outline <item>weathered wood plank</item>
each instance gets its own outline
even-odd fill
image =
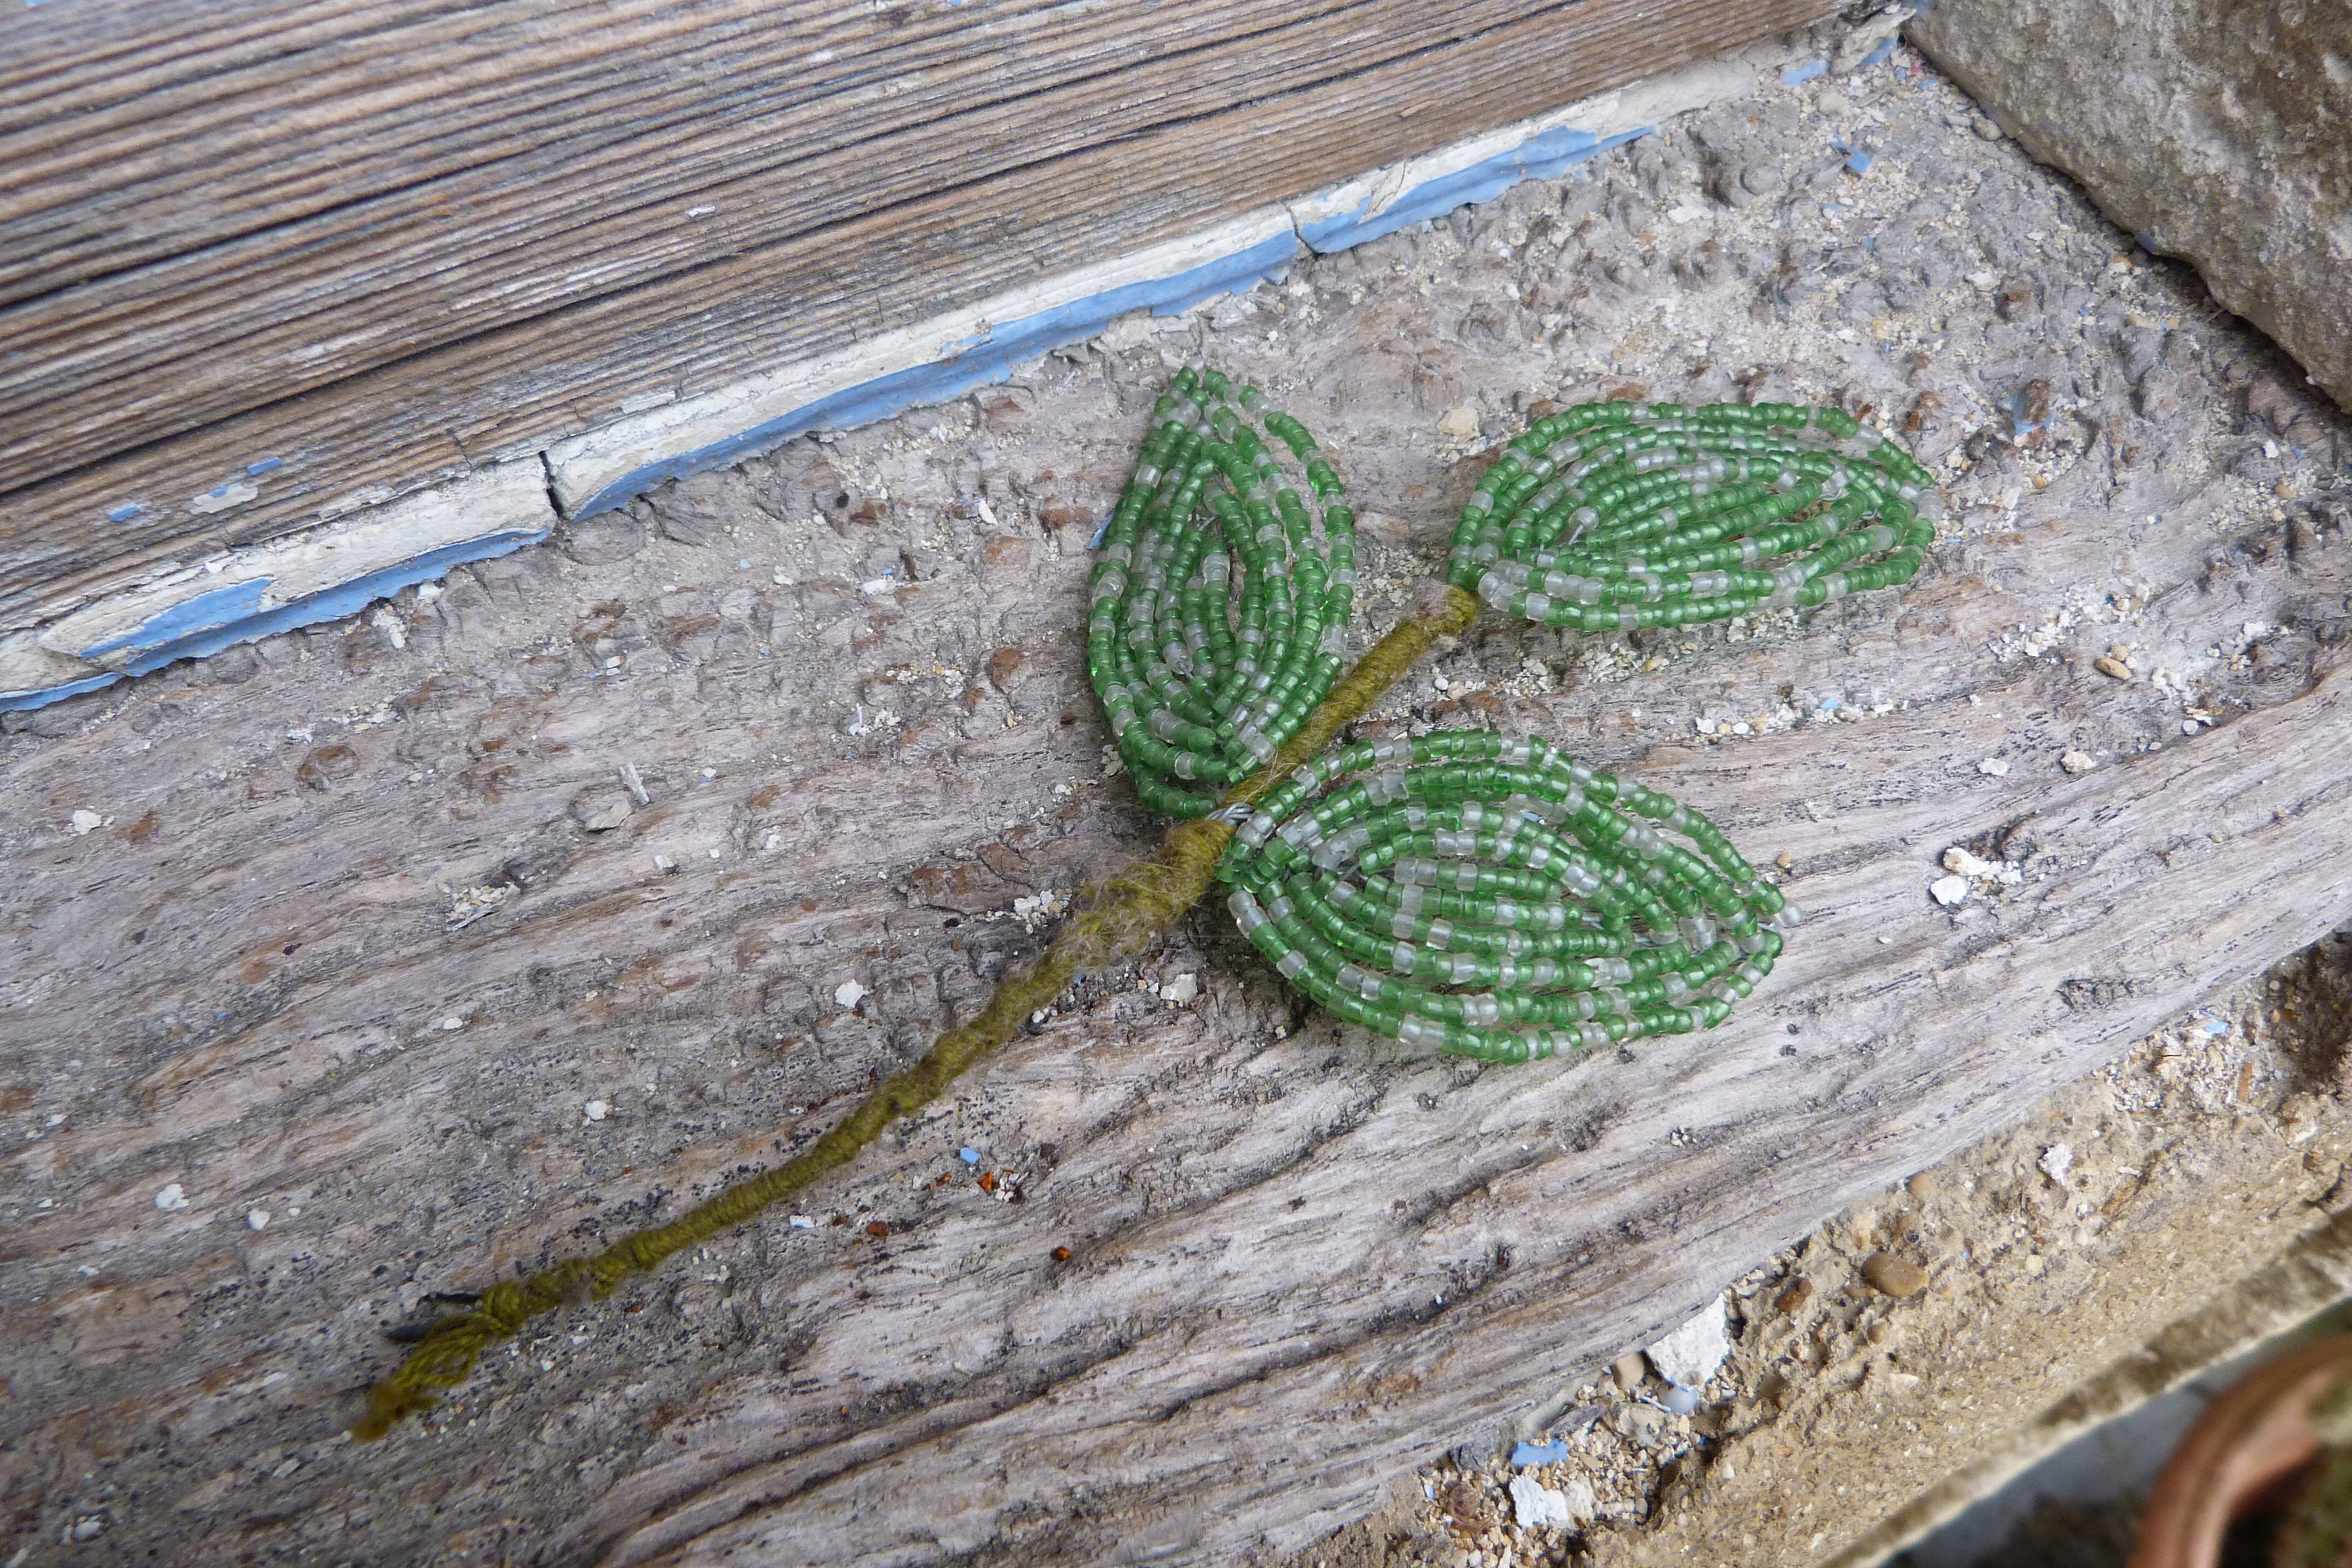
[[[1490,0],[1436,12],[1399,0],[1376,0],[1286,26],[1218,37],[1252,20],[1240,4],[1209,14],[1171,51],[1166,16],[1118,9],[1112,37],[996,41],[957,59],[952,36],[887,60],[909,89],[799,90],[788,58],[742,64],[782,79],[774,98],[710,107],[667,88],[670,72],[695,68],[626,36],[572,46],[597,101],[583,135],[497,126],[492,145],[460,149],[470,166],[16,305],[0,319],[18,354],[0,400],[0,417],[44,409],[43,428],[0,440],[0,488],[13,488],[126,446],[182,433],[267,401],[331,384],[429,348],[589,300],[614,298],[914,201],[1129,137],[1352,76],[1524,16],[1525,0]],[[679,101],[636,123],[627,92],[608,105],[595,84],[595,47],[605,45],[646,57],[639,92]],[[502,62],[492,68],[491,89],[537,86],[508,78]],[[1092,48],[1123,47],[1135,61],[1088,59]],[[785,38],[799,58],[819,40]],[[410,89],[426,96],[439,84],[425,77]]]
[[[669,258],[688,270],[664,284],[605,296],[422,353],[402,341],[398,363],[292,399],[282,371],[310,385],[298,364],[248,361],[238,399],[264,401],[246,413],[0,500],[0,559],[7,566],[0,624],[23,625],[77,594],[187,553],[265,538],[353,504],[350,498],[412,488],[488,458],[519,456],[614,417],[650,387],[691,392],[727,377],[790,360],[992,291],[1078,257],[1127,249],[1513,119],[1750,32],[1789,24],[1812,8],[1793,3],[1761,10],[1748,0],[1676,0],[1660,8],[1627,5],[1564,27],[1553,13],[1278,98],[1188,121],[1143,105],[1132,124],[1161,128],[746,252]],[[90,453],[122,437],[118,408],[82,417],[52,405],[19,466],[51,463],[68,447]],[[190,503],[271,456],[285,464],[258,485],[258,498],[227,512]],[[105,525],[103,552],[91,549],[91,531],[107,513],[133,501],[144,510],[125,523]],[[279,342],[296,362],[310,353],[331,316]],[[156,409],[182,408],[184,376],[145,395]]]
[[[1891,81],[1879,100],[1921,164],[1884,166],[1848,215],[1896,284],[1913,201],[1979,186],[1949,243],[1988,247],[2029,221],[2053,242],[2021,264],[2042,313],[2006,320],[1962,278],[1915,307],[1936,321],[1882,353],[1838,337],[1853,299],[1777,289],[1790,226],[1817,197],[1670,224],[1706,151],[1750,159],[1777,104],[1738,105],[1430,233],[1402,233],[1187,321],[1139,324],[976,398],[693,480],[367,619],[230,654],[0,725],[1,1268],[0,1514],[44,1541],[96,1518],[89,1560],[226,1561],[263,1551],[383,1561],[690,1558],[788,1534],[793,1561],[1064,1562],[1258,1556],[1360,1510],[1383,1479],[1556,1394],[1855,1194],[1917,1166],[2346,911],[2347,545],[2335,512],[2277,496],[2263,441],[2231,411],[2258,400],[2315,452],[2341,433],[2182,278],[2123,269],[2077,195]],[[1628,644],[1492,626],[1432,660],[1377,718],[1534,730],[1699,805],[1816,916],[1727,1029],[1591,1062],[1479,1073],[1305,1017],[1212,910],[1130,973],[1096,976],[927,1120],[807,1198],[808,1230],[778,1214],[489,1363],[444,1413],[365,1451],[333,1440],[395,1352],[379,1332],[448,1291],[609,1238],[810,1139],[1035,943],[1016,906],[1148,843],[1081,681],[1086,538],[1129,460],[1168,352],[1263,378],[1318,430],[1364,507],[1365,633],[1435,544],[1480,463],[1431,435],[1445,409],[1500,429],[1524,393],[1599,396],[1625,384],[1923,406],[1922,455],[1952,476],[1953,522],[1921,584],[1825,614]],[[2024,883],[1943,911],[1925,894],[1949,843],[2021,855]],[[2076,389],[2051,439],[2020,447],[1995,400],[2031,375]],[[2123,312],[2179,316],[2159,360],[2137,363]],[[2144,668],[2127,683],[2090,666],[2117,638]],[[983,1196],[954,1152],[969,1145],[1007,1180]],[[1774,729],[1790,731],[1695,743],[1694,721]],[[1189,973],[1202,988],[1189,1006],[1141,988]]]
[[[809,1205],[845,1228],[759,1227],[486,1368],[448,1419],[363,1452],[323,1442],[385,1357],[374,1324],[674,1205],[813,1134],[949,1013],[971,1006],[1023,931],[966,913],[1077,879],[1139,843],[1117,783],[1089,778],[1100,733],[1076,683],[1084,558],[1054,535],[998,536],[939,487],[894,489],[902,538],[948,540],[897,602],[738,587],[737,550],[802,574],[845,543],[793,506],[806,473],[689,491],[665,509],[675,529],[770,529],[750,495],[797,524],[592,568],[534,554],[456,584],[393,650],[362,628],[230,685],[147,683],[106,722],[8,759],[6,1012],[33,1110],[61,1104],[69,1124],[12,1155],[22,1190],[62,1197],[5,1244],[30,1295],[0,1323],[16,1353],[8,1486],[53,1504],[109,1429],[174,1431],[176,1459],[131,1439],[117,1541],[194,1542],[188,1521],[257,1513],[269,1469],[300,1459],[279,1512],[362,1514],[395,1555],[494,1542],[540,1561],[688,1561],[791,1548],[796,1561],[934,1560],[980,1547],[1028,1561],[1100,1561],[1121,1548],[1215,1559],[1342,1519],[1423,1439],[1558,1384],[1655,1330],[1818,1215],[1970,1139],[2215,985],[2293,948],[2352,908],[2352,734],[2344,675],[2199,739],[2085,777],[1979,775],[1973,760],[2087,717],[2066,665],[1988,668],[1980,638],[2012,611],[1985,584],[1950,577],[1746,651],[1719,647],[1609,691],[1591,721],[1643,715],[1647,782],[1703,804],[1759,858],[1785,848],[1811,921],[1757,1002],[1716,1034],[1559,1068],[1479,1072],[1307,1020],[1213,919],[1146,971],[1201,973],[1206,1000],[1177,1010],[1108,977]],[[1701,751],[1664,743],[1700,679],[1764,702],[1790,673],[1853,691],[1900,679],[1917,694],[1902,715]],[[1923,896],[1943,844],[1994,839],[2025,858],[2026,887],[1953,917]],[[2090,521],[2000,547],[2004,573],[2073,580],[2114,545]],[[617,834],[583,835],[568,803],[617,791],[616,762],[635,763],[654,802]],[[933,1184],[962,1143],[983,1148],[1023,1202]],[[1588,697],[1505,699],[1490,717],[1574,736]],[[838,733],[854,693],[905,710],[882,745]],[[513,885],[495,913],[451,933],[452,893]],[[2273,602],[2276,568],[2251,599],[2221,594],[2179,633]],[[2194,537],[2147,539],[2138,567],[2163,573]],[[585,682],[609,640],[630,668],[625,683]],[[84,807],[115,821],[79,837],[54,825]],[[1523,639],[1495,631],[1475,663],[1507,663]]]
[[[718,153],[722,173],[765,165],[1164,51],[1176,42],[1164,28],[1033,0],[996,7],[982,24],[953,8],[877,10],[826,3],[763,9],[718,3],[678,7],[610,4],[587,11],[510,0],[470,9],[293,7],[267,36],[181,38],[148,70],[110,58],[91,70],[79,46],[28,35],[26,60],[49,68],[0,98],[0,159],[16,175],[0,203],[0,302],[32,297],[135,265],[170,258],[362,200],[409,194],[413,220],[460,196],[498,200],[519,179],[579,205],[628,205],[631,184],[660,184],[643,158],[593,160],[614,145],[658,146],[677,178],[660,188],[664,198],[692,195],[697,164]],[[1187,31],[1196,46],[1231,33],[1233,6],[1195,5]],[[382,205],[341,221],[383,223]]]

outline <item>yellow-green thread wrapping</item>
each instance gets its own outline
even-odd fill
[[[1201,900],[1234,827],[1213,817],[1177,823],[1157,854],[1093,885],[1081,894],[1080,906],[1033,967],[1002,982],[986,1006],[970,1024],[945,1031],[915,1066],[887,1079],[840,1123],[783,1165],[730,1185],[672,1222],[626,1235],[595,1257],[569,1259],[518,1281],[496,1284],[468,1310],[436,1322],[392,1375],[373,1389],[368,1412],[351,1430],[362,1441],[380,1438],[406,1414],[433,1407],[436,1390],[459,1385],[486,1350],[555,1307],[606,1297],[631,1275],[651,1271],[668,1257],[748,1220],[852,1159],[895,1121],[929,1104],[971,1065],[1008,1041],[1029,1016],[1051,1004],[1076,974],[1139,953]],[[1477,618],[1478,600],[1456,587],[1431,584],[1412,613],[1360,658],[1267,765],[1225,793],[1224,805],[1254,802],[1358,718],[1439,637],[1465,632]]]

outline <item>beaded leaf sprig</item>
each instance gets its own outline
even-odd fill
[[[1716,1025],[1768,974],[1795,913],[1708,819],[1665,796],[1576,763],[1541,740],[1455,731],[1342,748],[1305,763],[1259,799],[1217,865],[1243,935],[1325,1010],[1408,1044],[1511,1063]],[[1702,406],[1608,401],[1554,411],[1511,441],[1473,490],[1451,542],[1447,581],[1505,614],[1549,626],[1600,633],[1688,625],[1765,608],[1816,605],[1912,579],[1943,510],[1930,476],[1900,447],[1837,409],[1771,404]],[[1089,668],[1143,805],[1189,817],[1216,809],[1216,797],[1171,781],[1227,783],[1265,765],[1330,685],[1353,584],[1352,516],[1311,435],[1251,386],[1186,368],[1164,396],[1094,572]],[[1307,510],[1235,404],[1298,457],[1323,510],[1320,558]]]
[[[1481,479],[1454,535],[1447,582],[1423,584],[1394,626],[1339,678],[1354,579],[1353,517],[1311,436],[1253,388],[1186,369],[1158,405],[1139,467],[1104,532],[1089,621],[1089,669],[1144,805],[1181,817],[1157,852],[1091,885],[1037,961],[1003,979],[986,1005],[784,1163],[736,1180],[674,1218],[486,1289],[472,1307],[428,1325],[351,1430],[373,1440],[464,1381],[485,1351],[549,1311],[612,1291],[845,1166],[887,1129],[921,1111],[1083,973],[1139,954],[1223,878],[1242,930],[1289,981],[1335,1014],[1412,1043],[1512,1062],[1719,1022],[1768,973],[1793,913],[1705,817],[1657,793],[1577,764],[1543,742],[1462,731],[1329,748],[1424,651],[1474,624],[1480,603],[1549,626],[1598,632],[1686,624],[1907,582],[1942,511],[1928,477],[1895,442],[1872,437],[1836,409],[1589,404],[1539,418]],[[1291,483],[1260,426],[1303,465],[1315,510]]]

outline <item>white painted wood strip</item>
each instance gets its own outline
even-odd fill
[[[557,521],[539,460],[497,464],[436,489],[364,510],[308,532],[235,551],[84,607],[37,630],[0,641],[0,709],[31,707],[110,684],[114,680],[307,624],[344,616],[411,584],[440,576],[454,565],[502,553],[543,538]]]

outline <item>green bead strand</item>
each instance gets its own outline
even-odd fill
[[[1279,751],[1328,691],[1340,670],[1355,577],[1353,513],[1339,500],[1344,488],[1304,426],[1249,385],[1229,398],[1226,377],[1185,368],[1157,404],[1140,460],[1104,531],[1093,576],[1087,666],[1122,755],[1147,807],[1188,818],[1213,811],[1222,789],[1248,776]],[[1286,477],[1277,447],[1304,466],[1307,497]]]
[[[1503,613],[1549,626],[1600,633],[1693,624],[1768,608],[1819,605],[1857,592],[1903,584],[1916,574],[1944,509],[1931,478],[1897,443],[1869,433],[1841,410],[1788,405],[1595,403],[1547,415],[1514,441],[1477,484],[1452,538],[1448,579]]]
[[[1709,820],[1666,796],[1580,764],[1542,740],[1462,730],[1339,748],[1304,764],[1263,797],[1226,849],[1217,871],[1243,934],[1294,984],[1331,1013],[1406,1043],[1496,1062],[1520,1062],[1717,1025],[1769,973],[1794,913]]]

